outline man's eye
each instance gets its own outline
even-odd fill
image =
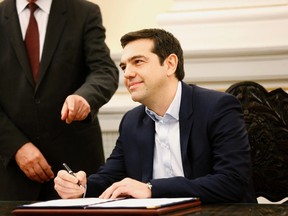
[[[135,60],[135,63],[138,64],[143,62],[143,61],[139,59],[140,60]]]
[[[124,66],[119,67],[121,68],[124,73],[126,68],[125,66]]]

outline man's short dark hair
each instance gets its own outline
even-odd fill
[[[162,29],[158,29],[154,28],[155,29],[143,29],[138,31],[130,32],[121,37],[120,42],[121,40],[121,45],[123,48],[130,42],[141,39],[149,39],[153,41],[154,45],[153,49],[151,51],[156,54],[159,58],[160,64],[162,65],[165,59],[171,54],[175,54],[178,58],[178,63],[176,71],[176,77],[181,81],[185,77],[184,66],[183,51],[181,47],[180,42],[174,36],[174,35]]]

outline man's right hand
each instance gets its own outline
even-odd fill
[[[30,142],[25,144],[16,152],[15,159],[18,165],[28,178],[34,181],[41,183],[48,181],[54,178],[54,174],[50,166],[38,148]]]
[[[75,177],[64,170],[60,170],[54,180],[54,187],[57,192],[61,198],[69,199],[74,198],[78,198],[83,197],[84,192],[85,194],[87,180],[86,178],[86,174],[84,171],[80,171],[74,174],[77,176]],[[81,185],[79,187],[78,182],[79,181]]]

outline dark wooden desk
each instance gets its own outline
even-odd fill
[[[108,215],[112,216],[119,215],[125,216],[130,215],[136,216],[145,215],[153,216],[164,215],[185,215],[188,211],[189,213],[196,212],[200,212],[200,206],[201,202],[198,200],[194,200],[189,202],[184,202],[176,204],[159,207],[143,208],[97,208],[89,207],[85,208],[77,207],[41,207],[23,207],[15,209],[12,213],[17,216],[65,216],[65,215],[70,216],[70,215],[77,216],[85,216],[87,215],[92,216],[97,216]]]
[[[16,201],[0,201],[0,216],[12,216],[13,214],[11,213],[12,211],[13,210],[18,206],[25,204],[31,203],[32,202]]]
[[[283,205],[273,204],[220,204],[214,205],[201,205],[195,212],[195,208],[187,209],[186,208],[185,212],[177,213],[176,211],[174,215],[178,215],[207,216],[247,216],[245,215],[254,216],[284,216],[288,215],[288,205],[282,204]],[[0,216],[15,216],[10,212],[20,205],[30,203],[28,202],[20,202],[4,201],[0,201]]]

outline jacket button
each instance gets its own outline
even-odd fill
[[[35,98],[35,102],[36,104],[40,104],[40,98]]]

